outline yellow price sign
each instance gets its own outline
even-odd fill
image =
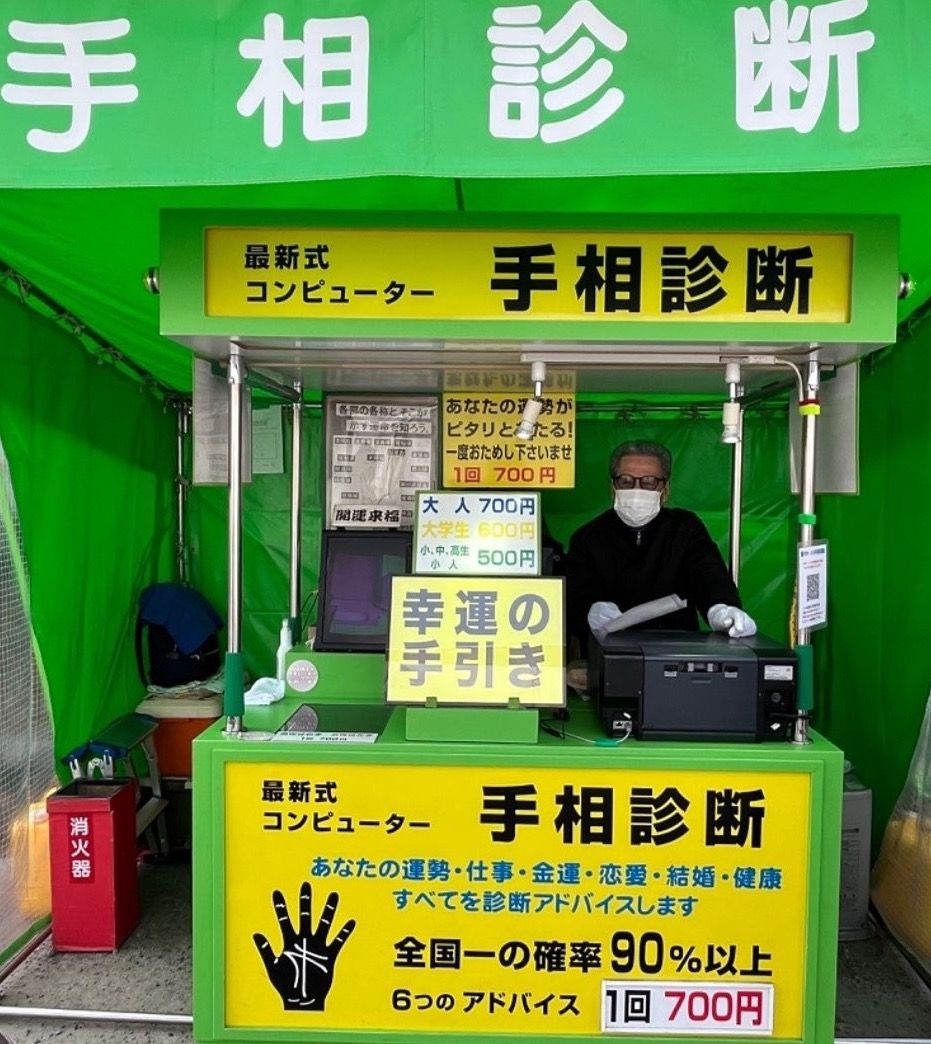
[[[528,394],[464,391],[460,393],[446,392],[443,396],[442,438],[443,484],[448,488],[573,488],[575,484],[576,397],[574,392],[544,394],[544,405],[532,440],[518,439],[515,435]]]
[[[564,705],[563,582],[560,578],[393,577],[388,649],[387,702],[424,705],[429,699],[441,704],[490,706],[505,705],[514,700],[525,706],[560,706]]]
[[[418,1033],[524,1035],[529,1039],[600,1033],[606,998],[613,1003],[615,1029],[627,1010],[626,989],[635,992],[628,1031],[642,1032],[646,993],[673,995],[665,1013],[669,1033],[720,1031],[727,1012],[732,1033],[798,1040],[802,1034],[805,982],[811,795],[808,774],[628,767],[620,758],[612,768],[364,764],[227,763],[225,796],[225,1008],[228,1027],[289,1029],[309,1039],[316,1030],[384,1031],[411,1040]]]

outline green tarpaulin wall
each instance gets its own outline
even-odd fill
[[[931,685],[931,556],[928,549],[928,521],[931,516],[931,420],[927,397],[931,376],[931,323],[926,322],[890,352],[869,358],[861,364],[860,449],[860,495],[855,497],[825,496],[818,499],[820,533],[831,540],[830,626],[814,639],[821,708],[818,723],[856,765],[859,774],[874,790],[874,841],[882,829],[907,773]]]
[[[173,524],[174,420],[152,396],[108,365],[97,365],[69,334],[4,293],[0,293],[0,355],[3,377],[0,381],[0,428],[21,517],[24,544],[30,575],[33,626],[47,675],[59,756],[88,738],[94,728],[136,706],[142,695],[133,653],[134,601],[142,585],[170,574]]]

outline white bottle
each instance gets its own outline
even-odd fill
[[[282,622],[281,627],[279,644],[276,655],[276,678],[280,681],[284,681],[286,668],[286,654],[292,647],[292,640],[289,619],[285,618]]]

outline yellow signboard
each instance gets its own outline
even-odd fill
[[[450,392],[466,392],[474,394],[492,392],[532,394],[531,369],[527,366],[516,368],[490,368],[484,366],[468,369],[443,369],[443,390]],[[549,394],[575,392],[577,387],[577,377],[575,369],[559,369],[548,365],[543,390]]]
[[[809,857],[810,778],[807,774],[624,768],[621,755],[613,768],[359,764],[227,763],[225,792],[225,1018],[229,1028],[286,1028],[309,1039],[315,1030],[392,1031],[399,1034],[523,1034],[527,1039],[600,1033],[605,1013],[613,1016],[612,1028],[640,1033],[662,1018],[669,1034],[690,1032],[797,1039],[802,1035]]]
[[[846,324],[850,319],[851,237],[846,234],[758,232],[665,232],[500,230],[281,228],[207,228],[205,252],[205,307],[207,316],[404,320],[546,320],[699,323],[730,322]]]
[[[525,706],[563,706],[565,699],[563,664],[563,581],[558,578],[534,578],[401,576],[393,578],[388,650],[387,702],[421,704],[433,699],[439,704],[474,705],[505,705],[514,700]]]
[[[527,395],[492,392],[463,391],[443,394],[442,439],[443,485],[448,488],[573,488],[575,484],[575,425],[576,401],[574,393],[545,394],[534,437],[529,440],[515,438],[515,432],[520,422]]]

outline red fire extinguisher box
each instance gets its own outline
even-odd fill
[[[115,951],[139,923],[139,907],[136,856],[136,830],[137,780],[131,779],[77,780],[48,797],[53,948],[58,951]]]

